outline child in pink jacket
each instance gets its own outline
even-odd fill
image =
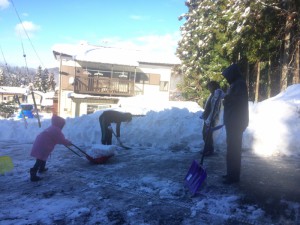
[[[40,133],[36,138],[31,151],[31,156],[35,157],[36,161],[34,165],[30,170],[30,180],[33,181],[38,181],[42,179],[40,177],[36,175],[39,170],[40,173],[45,172],[49,169],[45,168],[46,162],[47,159],[51,152],[53,151],[56,144],[62,144],[66,146],[68,146],[72,144],[70,141],[65,138],[62,132],[62,128],[64,127],[65,123],[65,119],[55,115],[54,114],[51,121],[52,125]]]

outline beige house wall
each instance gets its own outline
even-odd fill
[[[71,82],[74,81],[75,75],[84,76],[83,71],[86,69],[81,67],[79,64],[73,61],[62,61],[61,63],[59,84],[60,89],[59,96],[60,96],[59,107],[59,115],[65,118],[68,117],[74,117],[81,116],[87,114],[88,110],[88,106],[111,107],[117,103],[113,101],[109,102],[101,97],[92,100],[87,98],[78,99],[70,97],[73,92],[74,94],[74,87]],[[160,91],[160,85],[146,84],[136,83],[135,86],[142,90],[144,95],[155,98],[160,99],[168,100],[169,98],[170,85],[171,75],[171,71],[172,67],[163,65],[154,65],[144,64],[140,63],[142,64],[137,68],[141,71],[147,74],[159,74],[160,81],[164,81],[168,82],[167,91]]]

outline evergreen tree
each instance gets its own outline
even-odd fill
[[[184,16],[187,20],[181,29],[182,33],[182,39],[179,43],[177,53],[182,62],[182,66],[181,68],[184,74],[184,81],[179,87],[183,93],[183,96],[190,100],[196,100],[201,106],[209,93],[206,87],[207,82],[210,80],[215,80],[220,81],[222,87],[225,85],[225,80],[222,78],[221,73],[222,69],[229,65],[230,61],[229,55],[231,50],[230,44],[228,41],[231,35],[227,31],[228,19],[229,15],[225,13],[229,10],[228,1],[224,0],[220,1],[202,0],[204,1],[187,1],[186,4],[190,11]]]
[[[0,117],[8,118],[14,114],[14,112],[19,108],[15,107],[15,106],[14,102],[10,101],[11,102],[1,102],[0,105]]]
[[[39,91],[43,91],[42,73],[42,69],[40,65],[37,70],[36,74],[34,78],[33,85],[33,89]]]
[[[54,74],[52,73],[50,73],[48,81],[48,90],[51,91],[55,91],[56,81],[55,83]]]
[[[221,75],[221,71],[230,64],[234,62],[239,63],[247,79],[250,91],[250,95],[252,99],[258,99],[258,95],[268,96],[277,94],[279,90],[280,80],[284,71],[288,74],[286,81],[290,84],[299,78],[300,45],[299,24],[299,7],[300,3],[296,0],[280,1],[282,0],[261,0],[257,1],[233,0],[189,0],[185,2],[189,10],[183,17],[186,21],[181,29],[182,34],[182,38],[177,49],[177,53],[182,62],[181,69],[184,74],[184,80],[179,86],[183,94],[186,99],[198,101],[201,105],[208,93],[205,88],[207,81],[212,80],[220,81],[222,88],[226,84]],[[279,69],[287,65],[286,62],[290,65],[296,65],[291,69],[293,77],[289,76],[289,70],[283,70]]]
[[[0,86],[5,86],[5,79],[4,72],[3,68],[0,67]]]
[[[42,71],[42,90],[44,93],[48,91],[50,89],[48,80],[49,76],[49,73],[47,69],[44,69],[43,73]]]

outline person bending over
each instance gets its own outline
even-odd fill
[[[120,131],[121,123],[124,122],[130,122],[132,119],[132,114],[128,113],[121,112],[112,110],[109,110],[105,111],[100,115],[99,120],[102,135],[101,139],[101,143],[104,145],[111,145],[112,143],[112,136],[111,123],[115,123],[116,125],[116,136],[119,137],[120,137]]]

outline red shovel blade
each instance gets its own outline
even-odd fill
[[[185,177],[185,184],[194,196],[206,178],[207,176],[206,170],[198,164],[196,160],[194,160],[190,167],[190,168],[186,176]]]
[[[102,164],[106,162],[109,158],[113,156],[113,155],[106,156],[102,156],[97,158],[94,158],[88,155],[86,155],[86,158],[91,162],[95,164]]]

